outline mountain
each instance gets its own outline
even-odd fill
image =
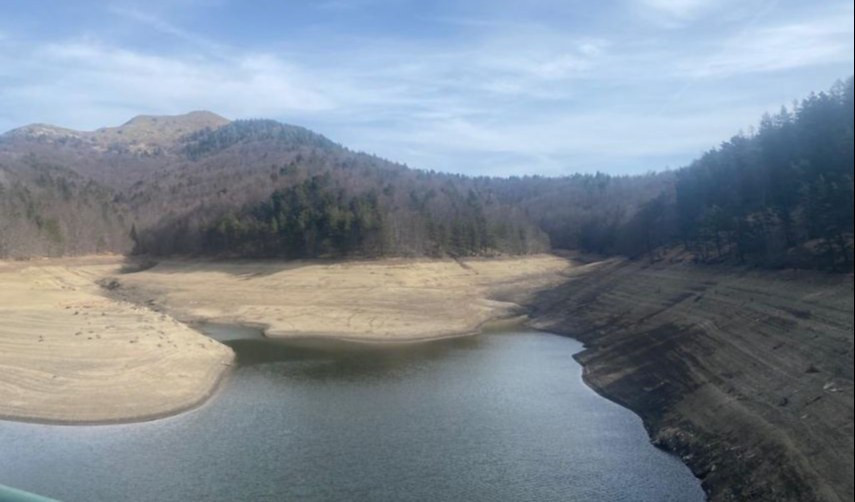
[[[196,131],[224,126],[230,121],[209,112],[193,112],[173,117],[138,116],[120,126],[89,131],[79,131],[43,124],[34,124],[15,129],[0,136],[0,256],[58,255],[129,251],[133,244],[128,234],[136,219],[127,205],[120,203],[122,190],[149,176],[173,156],[172,152],[183,136]]]
[[[292,258],[328,256],[455,256],[530,253],[553,247],[657,259],[676,246],[693,262],[727,262],[773,268],[789,267],[852,270],[853,255],[853,81],[851,77],[776,114],[764,116],[756,133],[736,135],[679,170],[633,176],[575,175],[556,178],[534,177],[488,178],[426,172],[349,149],[307,129],[270,120],[229,120],[207,111],[175,116],[139,116],[120,126],[83,132],[36,123],[0,135],[0,257],[115,252]]]
[[[206,254],[292,258],[320,256],[457,255],[534,252],[548,249],[548,238],[519,209],[498,201],[476,181],[462,176],[421,172],[370,155],[354,152],[304,128],[266,120],[229,121],[208,111],[176,116],[139,116],[120,126],[85,132],[38,124],[18,128],[0,136],[0,255],[13,256],[76,254],[105,251],[162,254]]]
[[[228,119],[207,111],[195,111],[183,115],[165,116],[139,115],[117,127],[106,127],[91,131],[78,131],[46,124],[32,124],[9,131],[3,137],[5,143],[11,144],[60,148],[67,146],[79,150],[81,154],[87,153],[94,154],[123,153],[145,156],[157,155],[167,152],[176,146],[184,136],[205,129],[215,129],[230,123]]]

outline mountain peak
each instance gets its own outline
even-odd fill
[[[179,115],[139,115],[134,117],[120,126],[102,128],[90,133],[97,144],[104,145],[113,145],[118,144],[127,145],[129,150],[139,153],[154,152],[163,147],[168,147],[176,142],[182,137],[191,133],[205,129],[216,129],[229,123],[228,119],[208,111],[193,111],[188,113]]]
[[[35,139],[42,142],[79,141],[98,150],[106,150],[119,145],[131,151],[141,153],[157,151],[164,147],[168,147],[184,136],[205,129],[216,129],[229,123],[228,119],[209,111],[193,111],[180,115],[138,115],[118,127],[103,127],[91,132],[74,130],[41,123],[31,124],[8,132],[5,136],[12,138]]]
[[[209,111],[199,110],[177,115],[137,115],[118,128],[134,128],[138,127],[153,128],[151,127],[163,129],[177,127],[193,130],[203,129],[207,127],[214,128],[224,125],[231,121],[219,115]]]
[[[120,126],[98,129],[93,133],[113,141],[161,145],[173,142],[187,134],[208,128],[215,129],[229,123],[228,119],[208,111],[194,111],[179,115],[139,115],[134,117]]]

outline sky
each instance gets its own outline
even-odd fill
[[[118,125],[139,114],[175,114],[207,109],[231,119],[270,118],[312,129],[352,149],[368,152],[417,168],[477,175],[560,175],[598,172],[632,174],[680,167],[741,131],[750,131],[764,112],[774,112],[853,73],[853,1],[849,0],[604,0],[600,1],[546,0],[321,0],[317,1],[163,0],[0,0],[0,132],[34,122],[85,130]]]

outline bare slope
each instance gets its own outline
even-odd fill
[[[653,265],[614,259],[574,268],[565,284],[537,297],[536,327],[570,334],[586,343],[586,350],[577,357],[585,367],[587,381],[600,392],[641,414],[655,442],[680,454],[702,481],[712,500],[853,501],[853,277],[793,271],[763,272],[662,262]]]

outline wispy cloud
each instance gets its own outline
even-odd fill
[[[205,51],[210,54],[217,54],[227,49],[227,46],[188,30],[179,27],[154,14],[145,12],[134,7],[111,5],[108,8],[110,12],[118,16],[126,18],[142,24],[152,29],[161,34],[167,35],[179,39]]]
[[[295,22],[287,35],[265,34],[264,43],[254,43],[251,25],[241,39],[215,36],[223,27],[181,22],[141,6],[108,7],[105,14],[130,26],[136,39],[157,40],[157,44],[128,45],[118,36],[84,34],[32,40],[0,23],[0,130],[36,121],[87,129],[120,123],[139,113],[180,113],[194,109],[209,109],[231,118],[269,117],[312,127],[347,145],[423,168],[484,174],[561,173],[599,170],[626,172],[676,166],[754,122],[762,111],[775,108],[852,71],[852,7],[835,0],[816,7],[802,5],[799,15],[787,17],[785,8],[771,15],[770,2],[754,3],[740,15],[722,14],[718,2],[695,0],[644,0],[577,25],[565,25],[577,12],[557,10],[553,17],[519,15],[516,2],[508,15],[499,15],[503,2],[492,3],[480,11],[419,12],[409,23],[439,23],[446,36],[412,36],[387,24],[369,33],[326,24],[332,11],[348,7],[333,2],[307,10],[328,13]],[[702,22],[703,30],[660,30],[662,21],[677,27]],[[658,19],[653,24],[635,19],[638,8]],[[378,12],[383,9],[383,0],[368,0]],[[354,12],[340,16],[345,24]]]
[[[848,14],[844,8],[840,13],[820,18],[773,26],[763,26],[724,40],[716,54],[702,64],[688,70],[695,77],[727,76],[740,73],[766,72],[837,63],[842,65],[852,61],[853,49],[853,23],[840,23],[841,16],[847,16],[852,19],[851,3]]]
[[[298,68],[270,55],[248,54],[229,60],[185,59],[153,55],[111,47],[95,42],[82,40],[59,44],[50,44],[34,49],[22,58],[1,61],[19,73],[37,77],[37,81],[6,85],[0,91],[0,105],[8,110],[18,108],[20,103],[27,103],[26,114],[39,119],[45,116],[62,124],[89,128],[116,123],[119,117],[144,113],[181,113],[190,109],[209,108],[231,116],[261,116],[286,114],[296,112],[314,112],[330,109],[333,105],[330,99],[316,89],[316,81]]]
[[[635,4],[637,16],[662,28],[670,29],[683,28],[715,10],[725,8],[730,4],[731,0],[631,0]]]
[[[677,19],[686,19],[694,17],[715,4],[719,0],[641,0],[641,3],[646,7],[666,16]]]

